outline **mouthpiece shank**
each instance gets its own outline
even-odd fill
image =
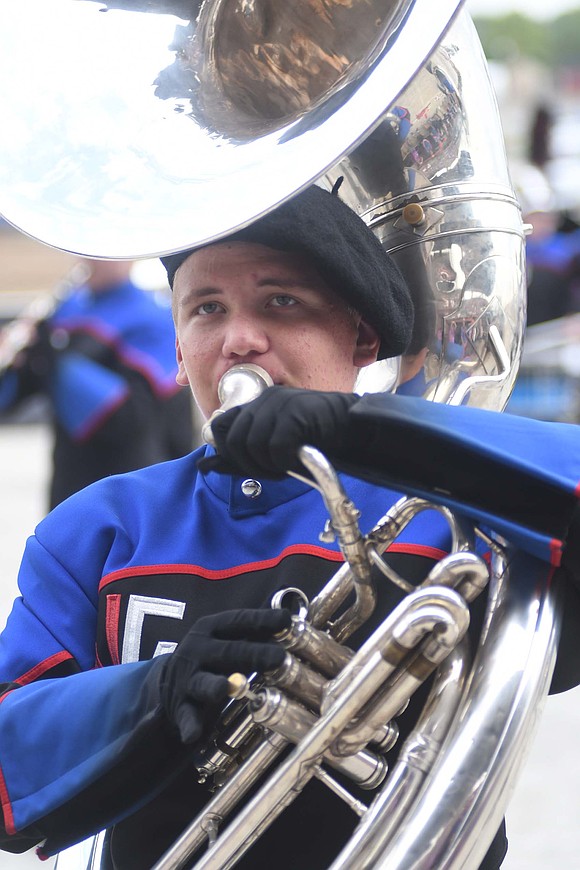
[[[217,416],[234,407],[245,404],[256,398],[268,387],[273,386],[273,381],[270,375],[258,365],[248,363],[236,365],[223,374],[218,386],[218,397],[221,403],[220,408],[216,409],[202,427],[202,438],[208,445],[215,446],[211,426]]]

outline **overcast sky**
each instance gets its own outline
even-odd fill
[[[580,0],[532,0],[466,0],[466,5],[472,16],[490,16],[503,15],[512,12],[519,12],[538,19],[549,19],[574,9],[580,9]]]

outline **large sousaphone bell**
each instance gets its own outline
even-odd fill
[[[414,295],[416,318],[413,343],[399,364],[378,364],[363,375],[360,389],[395,389],[445,403],[502,410],[512,389],[520,358],[525,310],[524,229],[509,177],[498,113],[479,40],[460,0],[142,0],[4,0],[0,6],[0,32],[9,35],[0,54],[3,88],[0,97],[0,213],[19,229],[50,245],[90,257],[126,258],[150,257],[216,240],[259,217],[314,181],[330,190],[341,180],[340,194],[366,221],[398,262]],[[393,823],[391,785],[336,867],[441,868],[477,867],[505,811],[511,779],[528,744],[539,703],[550,682],[558,619],[545,583],[526,586],[526,559],[520,576],[510,578],[503,549],[491,541],[494,557],[486,635],[469,677],[463,676],[451,727],[428,782],[416,782],[407,800],[396,792],[397,824],[385,852],[386,829]],[[81,846],[82,857],[63,852],[58,869],[98,866],[101,840]],[[162,867],[184,867],[191,849],[178,842]],[[457,648],[437,677],[440,690],[465,654]],[[311,621],[323,627],[324,597],[310,605]],[[413,779],[418,770],[413,758],[405,756],[401,779]],[[418,744],[439,724],[429,710]],[[203,866],[224,867],[230,863],[208,856]]]
[[[343,176],[340,194],[369,224],[400,265],[415,296],[416,334],[399,376],[411,390],[438,401],[502,409],[511,391],[520,356],[525,304],[522,221],[509,178],[497,109],[477,35],[459,0],[298,0],[290,5],[270,0],[113,0],[5,0],[0,6],[0,28],[8,35],[1,54],[0,213],[15,226],[50,245],[89,257],[144,257],[186,248],[220,237],[258,217],[314,181],[328,188]],[[383,364],[366,375],[360,389],[383,387],[393,367]]]

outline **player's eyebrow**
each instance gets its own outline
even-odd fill
[[[268,286],[278,287],[282,289],[298,288],[309,289],[316,289],[314,280],[306,278],[291,277],[287,278],[273,277],[267,277],[260,279],[257,283],[257,287]]]
[[[223,290],[220,289],[211,285],[207,285],[199,288],[189,288],[184,292],[180,298],[180,304],[186,304],[197,301],[202,300],[208,296],[219,296],[223,295]]]

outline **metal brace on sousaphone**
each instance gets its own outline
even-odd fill
[[[416,320],[413,344],[394,370],[382,363],[362,374],[360,391],[396,388],[436,402],[503,410],[518,371],[525,317],[524,226],[508,172],[500,120],[478,36],[460,0],[172,0],[5,0],[0,5],[1,71],[0,213],[18,228],[48,244],[83,256],[134,259],[185,249],[216,240],[259,217],[313,182],[329,189],[342,177],[341,196],[366,221],[399,265],[414,296]],[[299,676],[301,699],[270,703],[287,691],[280,685],[250,685],[246,704],[270,736],[256,751],[268,756],[298,740],[297,747],[276,771],[272,792],[281,806],[306,772],[334,787],[333,765],[376,783],[385,771],[380,757],[403,699],[390,668],[405,664],[401,683],[409,693],[430,668],[435,670],[433,694],[418,725],[369,808],[354,807],[362,816],[360,827],[335,867],[444,868],[477,867],[504,813],[515,774],[548,686],[558,631],[546,573],[532,557],[512,558],[509,544],[490,540],[489,608],[481,644],[470,669],[462,641],[468,602],[487,576],[464,527],[447,511],[455,551],[420,590],[407,590],[410,602],[355,655],[335,650],[373,606],[368,571],[412,513],[426,505],[411,498],[395,506],[367,539],[359,537],[356,520],[323,456],[307,454],[307,465],[325,498],[348,563],[307,607],[306,637],[324,638],[314,672],[334,649],[338,662],[312,679],[300,652],[293,649],[284,682]],[[199,866],[222,868],[260,828],[267,811],[251,802]],[[58,870],[99,867],[101,836],[59,855]],[[202,825],[213,838],[214,821],[230,812],[227,783],[213,798]],[[177,867],[202,835],[197,828],[179,841],[161,867]],[[208,746],[206,773],[229,774]],[[355,611],[343,609],[353,587],[359,591]],[[243,715],[230,728],[251,731]],[[288,711],[274,729],[278,707]]]

